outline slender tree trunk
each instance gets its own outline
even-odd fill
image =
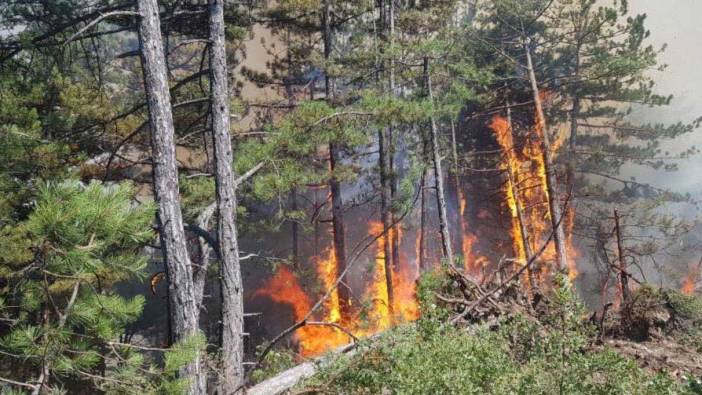
[[[398,182],[397,174],[395,170],[395,148],[397,143],[394,125],[389,125],[387,133],[388,163],[387,161],[390,187],[390,202],[396,201]],[[390,219],[392,226],[390,230],[392,264],[391,266],[393,271],[400,270],[400,226],[396,217],[395,210],[390,209]],[[391,46],[394,42],[395,30],[395,0],[388,1],[388,42]],[[392,57],[388,61],[388,90],[390,95],[396,96],[395,62]]]
[[[425,167],[422,172],[420,183],[420,189],[421,187],[420,196],[420,225],[419,236],[418,261],[418,265],[421,270],[427,270],[425,259],[426,238],[426,186],[427,168]]]
[[[389,207],[389,200],[390,196],[388,184],[389,183],[387,171],[387,152],[386,135],[385,131],[381,129],[378,133],[379,145],[380,184],[381,190],[381,221],[383,225],[383,256],[385,268],[385,274],[388,302],[388,309],[392,318],[394,315],[394,292],[392,278],[393,272],[391,256],[392,254],[391,245],[392,241],[391,234],[391,229],[392,225]]]
[[[244,356],[243,290],[239,257],[236,221],[237,202],[235,177],[233,173],[233,156],[230,129],[230,118],[224,16],[224,0],[209,0],[209,24],[211,83],[211,104],[216,196],[217,197],[218,241],[221,257],[222,309],[222,379],[220,389],[222,393],[233,394],[241,390],[244,377],[243,360]]]
[[[293,262],[295,266],[299,265],[299,224],[296,218],[291,223],[292,250]],[[298,204],[297,189],[293,189],[291,192],[291,210],[295,212],[299,209]]]
[[[509,179],[508,181],[511,185],[512,197],[515,203],[515,207],[521,240],[524,246],[526,262],[530,262],[533,255],[532,247],[530,242],[528,229],[527,229],[522,207],[522,202],[518,190],[518,185],[515,179],[515,175],[512,174],[509,164],[507,171]],[[512,143],[511,152],[507,154],[510,158],[514,156],[514,139],[512,123],[511,108],[511,104],[507,103],[507,118],[509,131],[512,135],[511,139]],[[529,284],[532,290],[535,290],[538,283],[536,279],[536,269],[535,271],[536,262],[533,262],[527,270]]]
[[[381,199],[381,221],[383,225],[383,234],[382,236],[384,249],[383,254],[389,313],[390,317],[394,317],[394,298],[392,256],[392,218],[390,212],[391,201],[390,176],[388,153],[390,152],[388,131],[381,128],[378,132],[378,140]],[[380,0],[379,4],[380,10],[380,18],[382,26],[380,34],[384,34],[386,28],[389,24],[389,20],[394,19],[389,16],[386,9],[387,4],[384,0]]]
[[[471,253],[472,246],[470,237],[468,237],[468,231],[466,221],[464,217],[467,204],[465,196],[463,192],[460,173],[455,123],[452,119],[451,122],[451,139],[453,166],[453,171],[455,190],[455,197],[458,207],[457,213],[458,223],[458,228],[461,238],[461,251],[463,256],[465,271],[472,271],[476,270]]]
[[[346,269],[345,229],[343,213],[343,202],[341,184],[335,175],[335,171],[340,160],[339,149],[333,144],[329,144],[329,159],[331,175],[329,185],[332,203],[332,216],[333,238],[334,253],[336,264],[337,277],[342,276]],[[325,0],[323,4],[322,22],[323,28],[324,54],[325,61],[330,59],[332,47],[331,4],[331,0]],[[351,312],[350,289],[343,279],[336,291],[338,293],[340,312],[342,320],[350,318]],[[334,99],[334,80],[325,71],[325,92],[327,101],[331,106]]]
[[[435,188],[437,196],[437,202],[439,214],[439,222],[442,245],[443,255],[447,260],[449,265],[454,266],[454,261],[451,240],[447,217],[447,210],[445,198],[444,184],[438,133],[435,117],[432,115],[430,121],[430,141],[431,145],[435,179]],[[433,102],[433,95],[431,82],[431,78],[429,72],[429,60],[426,56],[424,59],[424,77],[427,94],[430,101]]]
[[[622,305],[626,305],[630,298],[627,267],[625,260],[623,243],[621,230],[620,217],[618,212],[615,208],[614,212],[615,226],[615,232],[617,244],[618,260],[620,284],[622,297]]]
[[[537,121],[537,131],[540,135],[542,146],[542,151],[546,176],[546,185],[548,196],[548,202],[552,226],[554,230],[554,240],[557,262],[557,267],[559,271],[568,269],[566,240],[562,218],[563,216],[562,209],[559,203],[559,196],[555,171],[553,164],[552,154],[546,122],[538,86],[533,65],[529,44],[527,41],[524,46],[527,62],[527,70],[531,86],[536,111]]]
[[[154,196],[158,210],[157,215],[162,253],[168,279],[170,318],[174,341],[179,341],[199,333],[198,322],[198,309],[195,303],[192,272],[183,225],[178,184],[178,173],[175,154],[174,130],[169,89],[160,26],[158,5],[156,0],[138,0],[139,20],[139,34],[143,69],[150,123]],[[195,359],[181,370],[181,376],[192,381],[187,393],[204,394],[205,374],[199,354]]]

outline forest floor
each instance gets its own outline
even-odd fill
[[[702,299],[672,290],[642,286],[631,293],[628,300],[617,307],[609,306],[597,313],[588,312],[565,280],[554,275],[546,292],[532,292],[513,279],[492,278],[479,284],[454,269],[423,276],[417,294],[423,315],[417,322],[401,325],[370,340],[362,341],[349,352],[330,354],[306,365],[303,374],[280,390],[265,393],[316,394],[501,394],[505,393],[628,394],[702,394]]]

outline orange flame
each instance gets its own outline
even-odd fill
[[[303,290],[294,274],[285,266],[281,265],[274,276],[266,283],[264,287],[256,291],[252,296],[266,296],[277,303],[287,304],[292,307],[295,321],[300,321],[308,314],[312,305],[309,297]],[[303,326],[295,331],[294,337],[299,343],[301,355],[306,357],[320,354],[334,347],[348,343],[348,337],[337,329],[326,326]]]
[[[504,159],[502,163],[502,169],[508,173],[512,182],[507,182],[504,188],[505,197],[512,220],[511,233],[515,256],[521,261],[526,261],[527,251],[536,251],[545,240],[549,237],[551,229],[551,213],[548,206],[548,189],[544,154],[540,143],[540,139],[542,135],[541,122],[536,122],[535,133],[525,139],[523,147],[519,152],[516,148],[510,123],[505,117],[495,116],[489,126],[494,132],[498,143],[504,152]],[[569,208],[566,219],[567,247],[569,259],[569,278],[574,279],[578,273],[574,262],[578,251],[573,247],[572,234],[575,211]],[[556,255],[554,244],[550,243],[543,254],[544,260],[552,262]],[[542,266],[543,274],[548,274],[550,267]],[[522,214],[523,225],[519,223],[518,209]],[[522,225],[526,230],[526,236],[521,232]]]
[[[331,248],[324,252],[322,257],[316,265],[317,267],[318,277],[320,278],[325,290],[331,289],[335,284],[337,277],[337,265],[334,248]],[[336,288],[325,302],[325,306],[327,313],[327,317],[326,318],[328,322],[337,322],[341,321],[340,302],[338,288]]]
[[[466,272],[476,274],[480,270],[480,266],[477,262],[473,253],[473,246],[476,240],[475,235],[469,231],[467,222],[465,218],[465,214],[467,203],[465,196],[459,185],[457,185],[458,190],[459,208],[459,221],[461,229],[460,230],[462,234],[461,245],[461,249],[464,260],[464,265]]]
[[[688,270],[688,272],[682,283],[681,292],[686,295],[693,295],[695,292],[697,287],[697,283],[699,279],[701,260],[700,264],[692,265]]]

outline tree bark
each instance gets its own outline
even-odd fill
[[[233,171],[233,158],[230,129],[230,117],[224,17],[224,0],[209,0],[209,25],[211,84],[211,104],[216,196],[217,200],[217,221],[218,242],[221,255],[222,309],[222,380],[219,387],[222,393],[233,394],[241,390],[244,380],[243,360],[244,356],[243,334],[244,330],[243,315],[243,288],[240,265],[236,221],[237,200],[236,195],[236,181]]]
[[[628,276],[627,267],[625,261],[624,250],[621,230],[620,217],[618,212],[615,208],[614,212],[616,241],[617,243],[618,260],[620,284],[622,297],[622,305],[626,305],[630,298],[628,283]]]
[[[140,48],[149,115],[152,152],[152,162],[154,197],[158,209],[157,216],[163,259],[168,279],[170,319],[174,341],[180,341],[199,332],[198,323],[198,309],[195,303],[192,270],[183,226],[178,183],[178,173],[175,154],[174,129],[159,17],[159,9],[156,0],[138,0]],[[192,381],[187,393],[194,394],[205,394],[205,374],[199,354],[181,370],[181,376]]]
[[[521,200],[518,191],[518,186],[515,179],[515,175],[512,174],[509,164],[507,169],[508,177],[508,181],[511,185],[512,197],[515,203],[515,208],[520,232],[520,236],[524,247],[526,262],[532,261],[533,252],[523,212]],[[511,151],[507,156],[514,156],[514,147],[513,143],[514,139],[512,123],[511,106],[508,102],[507,107],[507,119],[509,131],[512,135],[511,139],[512,143]],[[537,285],[535,265],[533,263],[527,270],[529,284],[532,290],[535,290]]]
[[[389,313],[390,317],[394,317],[394,291],[392,277],[393,277],[392,256],[392,219],[390,214],[391,206],[391,195],[390,184],[389,161],[388,157],[389,149],[389,144],[388,131],[381,128],[378,132],[380,185],[381,205],[381,220],[383,227],[383,254]],[[385,0],[380,0],[379,4],[382,27],[381,32],[385,32],[386,27],[390,25],[392,18],[387,12],[386,8],[387,6]],[[391,35],[387,35],[386,40]]]
[[[332,202],[332,215],[333,243],[337,277],[342,276],[346,269],[345,228],[343,214],[343,203],[341,183],[335,175],[335,171],[340,160],[338,147],[333,143],[329,145],[329,159],[331,176],[329,182],[330,193]],[[331,0],[325,0],[323,4],[322,20],[324,49],[324,58],[328,61],[331,55],[332,47],[331,4]],[[338,295],[341,318],[346,319],[350,318],[351,314],[350,289],[343,280],[336,291]],[[325,71],[325,92],[327,102],[332,106],[335,92],[334,85],[334,80]]]
[[[451,119],[451,140],[453,163],[453,172],[455,188],[455,197],[458,208],[457,213],[458,225],[458,229],[461,234],[461,250],[464,262],[464,267],[467,273],[468,272],[476,270],[471,254],[472,247],[470,239],[467,235],[468,231],[464,216],[465,214],[465,207],[467,204],[465,196],[463,192],[460,173],[459,164],[455,123]]]
[[[439,222],[442,245],[443,255],[447,260],[450,266],[454,266],[454,260],[451,241],[450,232],[448,227],[447,212],[444,189],[444,184],[438,133],[436,122],[434,115],[430,116],[430,141],[432,152],[432,158],[434,169],[435,181],[435,185],[439,215]],[[433,103],[433,95],[431,82],[431,78],[429,72],[429,60],[426,56],[424,59],[424,80],[429,101]]]
[[[397,175],[395,169],[395,147],[396,143],[394,129],[394,125],[389,125],[387,133],[387,146],[388,150],[387,161],[389,179],[390,201],[393,202],[396,200],[398,183]],[[394,211],[391,207],[390,212],[390,222],[393,226],[390,230],[391,249],[391,267],[393,271],[400,270],[400,238],[399,225]],[[388,43],[393,46],[395,31],[395,1],[389,1],[387,14],[388,18]],[[396,93],[395,62],[392,56],[388,61],[388,91],[393,97]]]
[[[556,177],[547,127],[541,99],[533,65],[529,43],[525,41],[524,46],[527,62],[527,70],[530,82],[536,112],[537,122],[537,131],[541,140],[543,158],[546,176],[546,187],[548,195],[547,199],[550,213],[552,228],[554,231],[554,242],[556,253],[558,271],[562,271],[568,269],[566,239],[561,219],[562,215],[562,209],[558,201],[559,196]]]

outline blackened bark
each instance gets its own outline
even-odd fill
[[[243,288],[240,265],[236,221],[237,200],[236,195],[236,183],[233,171],[233,157],[231,139],[224,15],[224,0],[209,0],[209,22],[212,124],[216,195],[217,199],[217,224],[218,240],[221,256],[222,308],[222,367],[220,387],[222,393],[233,394],[241,390],[244,382],[243,360],[244,356],[243,337]]]
[[[340,160],[339,149],[333,144],[329,144],[329,159],[331,175],[329,185],[332,203],[332,216],[333,242],[337,273],[337,278],[342,276],[346,270],[345,228],[343,214],[343,202],[341,184],[335,174],[335,171]],[[324,48],[324,56],[325,60],[329,60],[331,55],[332,45],[331,6],[331,0],[325,0],[323,4],[322,21]],[[350,290],[343,278],[336,291],[338,295],[341,318],[346,319],[350,318],[351,312]],[[327,102],[331,105],[334,99],[334,79],[325,71],[325,93]]]
[[[512,173],[510,166],[508,164],[507,172],[511,186],[512,196],[515,203],[515,208],[522,242],[524,246],[526,262],[530,262],[532,259],[533,253],[528,231],[525,220],[522,208],[522,202],[518,190],[519,185],[515,181],[515,177]],[[529,284],[532,290],[536,290],[537,283],[536,276],[536,262],[533,262],[527,270]],[[511,111],[511,104],[507,103],[507,118],[509,131],[512,135],[511,139],[512,143],[514,140]],[[512,146],[507,156],[511,158],[514,154],[514,146]]]
[[[533,96],[537,119],[537,131],[540,135],[546,178],[546,184],[548,196],[548,202],[552,227],[554,231],[554,242],[555,246],[558,270],[561,271],[568,269],[566,240],[562,218],[562,209],[559,203],[559,195],[548,132],[544,113],[538,86],[533,65],[529,43],[525,42],[524,46],[527,62],[527,69]]]
[[[390,216],[389,201],[390,196],[389,189],[389,183],[387,171],[387,154],[386,133],[382,129],[378,131],[379,148],[379,156],[381,199],[381,221],[383,225],[383,234],[382,236],[384,249],[383,250],[384,267],[388,301],[388,307],[391,317],[394,317],[394,292],[392,278],[393,270],[391,257],[392,253],[391,248],[391,229],[392,225]]]
[[[443,255],[447,260],[450,266],[454,266],[454,261],[450,233],[448,226],[446,202],[445,197],[444,184],[438,133],[435,116],[433,114],[430,118],[430,141],[432,153],[432,159],[434,168],[435,186],[437,197],[437,203],[439,214],[439,222],[442,245]],[[433,102],[433,95],[431,82],[431,78],[429,72],[429,60],[426,56],[424,59],[424,79],[426,91],[430,102]]]
[[[383,227],[383,253],[385,276],[390,317],[394,317],[394,289],[393,285],[392,234],[391,198],[392,194],[390,183],[391,172],[389,155],[390,151],[390,139],[392,132],[392,128],[390,127],[385,130],[382,129],[378,131],[380,183],[381,207],[381,220]],[[394,24],[392,12],[393,7],[388,5],[384,0],[380,0],[379,4],[380,12],[380,19],[382,27],[380,31],[386,41],[391,40],[392,32]],[[391,94],[394,87],[394,77],[392,67],[386,68],[386,64],[377,64],[385,70],[390,72],[388,78]]]
[[[630,298],[628,282],[628,273],[625,259],[621,228],[619,212],[615,208],[614,212],[615,226],[615,233],[617,245],[618,259],[619,273],[622,301],[622,306],[626,305]]]
[[[149,112],[154,195],[157,206],[157,216],[162,252],[168,280],[169,304],[170,319],[174,342],[198,334],[198,307],[195,300],[191,263],[188,253],[181,212],[175,149],[173,120],[159,17],[159,8],[156,0],[138,0],[140,46],[144,79]],[[191,384],[188,390],[189,394],[204,394],[205,375],[199,354],[195,359],[181,370],[181,375],[190,380]]]

